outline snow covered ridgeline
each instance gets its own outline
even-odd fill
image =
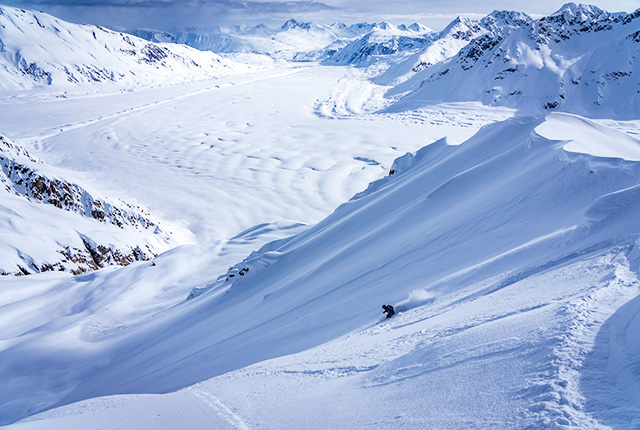
[[[314,61],[328,58],[350,42],[361,37],[370,38],[369,34],[381,31],[389,35],[393,33],[410,37],[417,37],[431,30],[418,23],[407,26],[397,26],[385,22],[379,23],[361,23],[349,25],[339,22],[329,25],[323,25],[310,22],[301,22],[291,19],[278,28],[270,28],[262,24],[254,27],[240,26],[207,30],[190,29],[174,33],[147,29],[134,29],[127,32],[154,42],[180,43],[199,49],[222,53],[250,53],[263,54],[294,61]]]
[[[469,423],[500,423],[508,429],[524,423],[538,429],[566,423],[584,427],[605,414],[601,406],[584,398],[599,384],[593,402],[614,398],[606,394],[617,388],[580,378],[588,371],[597,376],[600,367],[580,368],[583,361],[599,361],[602,356],[588,353],[602,322],[638,292],[637,270],[640,259],[640,198],[640,143],[635,139],[577,116],[555,114],[515,118],[486,127],[459,147],[442,140],[397,160],[390,176],[376,182],[317,225],[297,235],[265,246],[191,300],[184,301],[188,289],[209,283],[212,278],[192,273],[178,283],[170,274],[188,261],[175,252],[164,254],[155,267],[140,265],[73,279],[59,288],[72,290],[79,305],[65,303],[79,312],[37,322],[53,329],[33,331],[33,336],[11,337],[11,348],[0,351],[0,369],[12,398],[0,397],[5,423],[54,406],[107,394],[166,392],[218,375],[214,380],[175,394],[138,398],[105,398],[53,411],[22,424],[26,428],[54,428],[85,420],[151,421],[157,412],[174,419],[183,405],[201,405],[193,395],[209,398],[207,413],[228,407],[247,421],[278,429],[281,418],[290,423],[308,420],[304,407],[291,408],[291,404],[314,404],[332,420],[353,419],[363,427],[374,420],[418,426],[427,423],[440,428],[468,428]],[[401,314],[387,323],[378,324],[381,301],[396,304]],[[127,297],[106,307],[98,295],[124,288]],[[614,421],[624,423],[638,407],[621,401]],[[93,291],[91,305],[100,311],[86,314],[86,285]],[[171,301],[155,296],[170,290]],[[261,361],[257,366],[226,373]]]
[[[94,198],[88,191],[77,185],[61,179],[52,179],[38,171],[38,167],[43,167],[42,162],[30,156],[28,152],[0,134],[0,159],[4,176],[0,178],[1,182],[5,184],[8,191],[45,203],[51,204],[59,208],[77,213],[85,217],[93,218],[102,222],[113,224],[119,227],[126,225],[153,231],[168,241],[170,236],[159,227],[148,212],[141,208],[124,202],[110,203],[106,198]],[[12,158],[16,156],[27,156],[29,161]]]
[[[226,52],[256,52],[298,61],[320,61],[329,65],[352,65],[371,68],[372,79],[377,85],[394,86],[386,95],[393,100],[400,98],[390,111],[405,110],[440,102],[480,101],[484,104],[513,107],[525,111],[560,110],[587,116],[626,118],[636,118],[640,113],[640,68],[638,64],[640,41],[640,9],[632,13],[610,13],[593,6],[568,3],[552,15],[537,20],[517,11],[496,11],[479,20],[457,18],[441,32],[434,32],[420,25],[396,26],[387,23],[371,24],[319,26],[312,23],[289,22],[280,29],[272,30],[265,27],[231,29],[225,34],[169,39],[199,47]],[[207,37],[226,42],[199,43]],[[147,32],[145,37],[154,39],[153,32]]]
[[[394,69],[395,76],[385,76],[387,82],[394,79],[407,80],[388,92],[391,97],[405,96],[390,110],[402,110],[439,101],[480,101],[485,104],[514,107],[523,110],[557,109],[583,115],[602,117],[637,118],[640,112],[640,9],[633,13],[609,13],[593,6],[578,5],[569,3],[552,15],[536,20],[519,13],[516,21],[514,12],[494,12],[495,28],[474,38],[450,59],[432,64],[421,62],[413,64],[409,73],[407,64],[401,69]]]
[[[227,74],[245,68],[210,52],[203,52],[179,45],[161,45],[148,42],[133,36],[115,32],[101,27],[71,24],[40,12],[28,11],[0,5],[0,84],[0,88],[28,88],[37,85],[68,85],[78,83],[117,81],[144,83],[148,80],[188,81]]]
[[[19,243],[13,243],[12,234],[23,230],[15,227],[20,224],[10,221],[2,245],[3,253],[7,253],[0,264],[0,274],[26,274],[51,270],[67,270],[78,273],[114,264],[127,265],[133,261],[150,259],[173,242],[171,236],[145,209],[120,201],[114,201],[66,180],[56,177],[59,173],[43,164],[18,145],[0,135],[0,183],[4,185],[4,192],[27,199],[34,215],[41,211],[34,203],[43,203],[86,218],[117,227],[123,233],[115,233],[115,244],[102,238],[97,241],[93,239],[93,233],[79,231],[70,238],[62,231],[54,242],[43,247],[34,245],[25,239],[30,238],[36,243],[43,238],[36,238],[45,230],[55,231],[55,222],[48,217],[44,217],[24,233],[24,237],[14,237]],[[131,245],[132,239],[125,240],[126,246],[118,236],[124,236],[125,229],[134,241],[139,240],[140,245]],[[14,215],[20,218],[25,216],[23,209],[13,209]],[[30,247],[39,248],[36,252],[43,257],[33,256]],[[11,199],[6,202],[5,210],[11,207]]]
[[[640,188],[640,141],[580,117],[561,114],[520,117],[483,128],[478,134],[460,146],[447,145],[446,138],[396,160],[388,177],[375,182],[325,220],[297,236],[269,244],[219,278],[213,289],[233,283],[243,284],[256,282],[271,290],[294,290],[302,278],[321,289],[343,284],[362,269],[363,283],[368,279],[375,285],[375,272],[385,277],[391,260],[394,273],[412,273],[407,283],[416,287],[430,284],[449,289],[453,284],[441,280],[462,271],[492,272],[496,275],[526,271],[569,255],[577,259],[580,253],[640,237],[640,220],[635,218],[640,202],[634,200]],[[286,271],[281,260],[298,268],[295,276],[287,275],[271,266],[279,266]],[[372,296],[388,294],[381,284]],[[393,293],[394,302],[402,299],[402,293]],[[203,290],[195,290],[191,297],[201,295]],[[318,256],[312,249],[325,250]],[[408,260],[398,259],[397,255],[406,255]],[[317,293],[312,287],[307,287],[310,294]],[[468,281],[465,274],[460,285]],[[287,281],[278,280],[281,274]]]

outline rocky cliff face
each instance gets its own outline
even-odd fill
[[[72,238],[56,239],[54,249],[44,258],[38,258],[19,248],[15,250],[19,258],[15,264],[4,262],[0,266],[0,274],[25,274],[53,270],[60,270],[80,273],[111,265],[127,265],[135,261],[149,260],[157,255],[159,243],[168,244],[172,242],[171,236],[149,212],[138,206],[96,194],[77,184],[49,174],[45,165],[23,148],[0,134],[0,181],[6,193],[25,199],[32,205],[46,205],[71,214],[91,221],[88,225],[103,224],[119,230],[121,235],[130,237],[126,240],[106,238],[104,234],[98,234],[98,238],[93,238],[91,233],[78,228]],[[31,226],[28,233],[22,230],[21,234],[41,234],[42,229],[47,230],[48,219],[40,218],[41,224]],[[24,243],[29,237],[22,237]],[[149,242],[148,237],[154,238]]]

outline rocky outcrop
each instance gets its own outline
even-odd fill
[[[149,260],[158,254],[148,238],[153,238],[152,242],[168,244],[172,241],[171,236],[149,212],[138,206],[96,194],[77,184],[44,172],[50,170],[40,161],[23,148],[0,134],[0,183],[4,189],[0,191],[23,197],[34,204],[50,205],[60,210],[76,214],[82,217],[123,230],[122,237],[127,236],[129,240],[115,240],[101,243],[93,239],[87,234],[77,231],[71,239],[67,236],[65,240],[55,241],[56,248],[50,251],[58,257],[39,261],[20,249],[16,249],[19,262],[13,265],[4,262],[0,268],[0,275],[22,275],[54,270],[67,271],[77,274],[112,265],[127,265],[135,261]],[[139,244],[130,238],[140,235]],[[31,239],[24,236],[20,242],[27,242]],[[40,230],[42,226],[34,226],[34,231]]]
[[[27,151],[0,135],[0,169],[4,175],[0,175],[0,180],[4,184],[7,191],[26,197],[39,202],[52,205],[60,209],[78,213],[84,217],[92,218],[101,222],[115,225],[119,227],[130,226],[137,228],[150,230],[168,240],[170,236],[163,231],[144,209],[122,201],[116,202],[110,201],[104,198],[96,197],[80,186],[62,179],[49,177],[39,172],[37,167],[12,157],[12,153],[26,157],[30,162],[38,162]]]

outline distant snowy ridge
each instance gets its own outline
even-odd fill
[[[433,39],[433,30],[416,23],[409,26],[397,26],[384,22],[373,26],[370,32],[338,49],[334,52],[328,52],[324,61],[327,64],[350,65],[364,66],[369,65],[381,58],[387,58],[393,55],[407,56],[426,46]]]
[[[349,25],[338,22],[328,25],[317,24],[312,22],[301,22],[291,18],[279,28],[270,28],[264,25],[259,25],[254,27],[240,26],[208,30],[204,29],[195,29],[173,32],[139,29],[127,30],[132,34],[154,42],[166,42],[184,44],[200,50],[207,50],[219,53],[248,53],[268,55],[280,59],[299,61],[311,61],[326,60],[342,50],[349,43],[362,37],[371,38],[371,33],[383,33],[387,36],[378,35],[378,40],[382,37],[401,39],[400,42],[387,41],[385,45],[406,45],[412,39],[420,40],[422,35],[432,30],[419,23],[397,26],[385,22],[377,23],[360,23]],[[383,48],[382,41],[378,50],[395,49],[391,47]],[[337,59],[333,63],[343,63],[349,60]]]
[[[454,56],[474,39],[486,35],[506,35],[515,29],[532,21],[530,17],[520,12],[495,11],[480,20],[476,20],[464,17],[459,17],[454,20],[441,32],[431,34],[428,43],[414,54],[400,62],[394,59],[389,70],[374,78],[374,82],[384,85],[395,85],[405,81],[417,73],[429,67],[442,62]]]
[[[168,42],[187,45],[202,51],[212,51],[218,53],[246,53],[267,55],[279,59],[291,60],[302,52],[319,50],[341,38],[352,38],[362,34],[367,29],[354,26],[348,27],[343,24],[321,25],[309,22],[301,22],[291,19],[283,24],[280,28],[274,29],[261,25],[253,27],[239,26],[227,29],[218,28],[213,30],[201,29],[189,29],[172,33],[164,31],[128,29],[128,33],[156,42]]]
[[[510,31],[491,31],[474,38],[453,57],[445,61],[413,68],[416,74],[390,91],[387,96],[402,97],[390,110],[403,110],[438,102],[479,101],[484,104],[513,107],[524,111],[559,110],[590,116],[624,118],[637,118],[640,114],[640,12],[611,14],[593,6],[578,5],[569,3],[552,15],[535,20],[522,16],[509,27],[497,26],[498,30],[508,27]],[[493,12],[503,18],[512,12]]]
[[[30,256],[29,245],[25,238],[40,235],[47,227],[47,223],[34,224],[31,230],[22,232],[21,244],[9,245],[6,239],[12,235],[13,228],[6,229],[0,248],[16,246],[15,255],[1,259],[0,274],[26,274],[51,270],[67,270],[78,273],[111,265],[126,265],[134,261],[148,260],[174,242],[171,236],[145,209],[120,201],[116,201],[96,194],[76,184],[57,177],[50,176],[49,169],[17,144],[0,135],[0,182],[4,187],[4,192],[27,199],[34,212],[41,212],[37,204],[42,203],[98,222],[116,227],[120,232],[114,233],[114,239],[92,239],[93,234],[87,232],[72,234],[73,240],[59,236],[54,243],[40,248],[37,252],[47,257]],[[127,236],[126,246],[118,236]],[[135,245],[131,245],[131,239],[140,241]],[[21,217],[26,214],[17,212],[13,215]],[[116,240],[115,245],[104,240]],[[4,249],[1,253],[12,251]]]
[[[0,88],[28,88],[37,85],[70,85],[80,83],[115,81],[146,83],[150,80],[189,81],[215,76],[226,75],[245,68],[210,52],[203,52],[174,44],[154,44],[132,36],[108,30],[102,27],[72,24],[40,12],[33,12],[6,6],[0,6]]]

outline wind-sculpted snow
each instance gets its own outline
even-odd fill
[[[190,81],[225,75],[246,69],[246,67],[224,59],[212,53],[202,52],[182,46],[150,43],[133,36],[111,31],[101,27],[70,24],[43,13],[1,6],[0,14],[0,89],[25,88],[43,85],[68,85],[112,81],[132,83],[144,83],[149,80]]]
[[[537,20],[516,12],[495,12],[481,20],[458,19],[438,35],[420,26],[321,26],[289,20],[280,30],[243,27],[233,31],[248,38],[274,39],[272,58],[326,59],[356,39],[383,42],[357,67],[291,63],[255,54],[236,57],[270,62],[270,71],[174,85],[153,80],[143,86],[74,85],[59,88],[41,53],[19,65],[21,79],[52,80],[52,86],[0,93],[0,124],[8,138],[0,137],[0,271],[24,276],[0,276],[0,422],[13,429],[190,428],[348,428],[637,428],[640,267],[640,133],[634,85],[640,14],[610,14],[597,8],[570,4],[552,16]],[[128,36],[136,42],[135,64],[154,67],[172,57],[163,45],[146,44]],[[24,28],[40,31],[60,23],[47,16],[2,8],[1,18],[34,20]],[[424,32],[427,44],[381,52],[397,35]],[[312,34],[343,34],[319,51]],[[474,102],[429,105],[431,97]],[[394,304],[397,314],[386,320],[380,305]],[[562,109],[589,113],[591,118],[552,111]],[[401,84],[384,99],[385,85]],[[77,36],[79,26],[59,25]],[[13,43],[1,37],[0,51]],[[310,44],[293,49],[304,37]]]
[[[496,26],[500,31],[490,31],[474,38],[453,57],[435,64],[427,64],[413,76],[390,91],[389,96],[404,96],[391,110],[409,109],[435,102],[450,101],[479,101],[487,105],[510,106],[524,111],[559,110],[598,117],[637,118],[640,113],[640,66],[638,62],[640,47],[636,40],[640,25],[640,12],[612,14],[591,6],[568,4],[554,14],[537,20],[526,19],[514,20],[510,26]]]
[[[43,415],[23,426],[70,425],[78,420],[102,419],[140,423],[160,410],[169,422],[196,398],[209,406],[188,416],[195,422],[232,422],[248,426],[258,422],[272,429],[310,419],[298,411],[311,404],[330,413],[329,424],[351,419],[359,429],[377,423],[460,428],[479,422],[492,422],[499,428],[527,427],[538,428],[556,425],[593,426],[602,413],[597,402],[609,393],[593,380],[600,370],[581,368],[582,361],[600,362],[603,352],[588,355],[601,323],[637,293],[640,284],[630,268],[638,266],[640,225],[637,221],[640,164],[634,161],[564,150],[571,142],[543,137],[553,134],[552,125],[563,124],[564,115],[515,117],[486,127],[461,145],[451,146],[443,139],[395,162],[391,173],[317,224],[293,236],[269,243],[230,269],[206,280],[190,271],[208,257],[185,248],[158,257],[155,266],[142,265],[65,282],[86,284],[91,291],[112,291],[110,300],[94,294],[89,301],[75,288],[79,302],[69,322],[28,338],[13,337],[12,346],[0,352],[0,367],[12,396],[3,398],[4,422],[56,405],[100,395],[137,392],[164,392],[218,375],[210,381],[164,397],[136,398],[141,406],[129,410],[127,398],[87,402]],[[589,142],[590,131],[607,129],[589,121],[575,121],[583,148],[597,148]],[[381,303],[395,303],[400,313],[388,322],[382,322]],[[270,226],[263,225],[237,236],[238,241],[248,240]],[[99,413],[102,402],[115,401],[113,412],[105,417]],[[626,349],[614,357],[617,371],[627,363]],[[624,403],[618,421],[630,415],[634,405]],[[60,360],[79,348],[84,355]],[[198,288],[176,299],[188,285]],[[67,324],[79,327],[80,333],[71,335]],[[46,343],[46,357],[38,350]],[[51,339],[65,337],[63,345]]]

